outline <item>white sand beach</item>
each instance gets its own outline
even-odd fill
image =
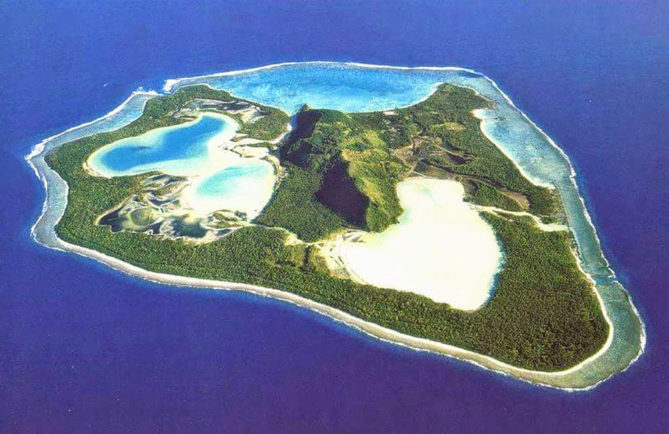
[[[270,151],[265,147],[251,147],[233,139],[238,136],[239,124],[231,117],[217,113],[206,112],[195,119],[179,125],[155,129],[140,136],[120,140],[98,149],[85,161],[85,167],[89,173],[98,176],[122,176],[157,171],[176,176],[184,176],[188,178],[188,186],[184,188],[180,196],[182,208],[177,213],[200,217],[205,217],[213,212],[220,210],[245,213],[249,220],[255,218],[270,200],[277,177],[272,163],[267,160]],[[218,119],[223,122],[221,129],[206,142],[205,152],[194,154],[186,159],[167,159],[141,166],[136,166],[125,172],[115,172],[104,165],[102,158],[105,154],[116,149],[137,146],[137,142],[147,146],[155,146],[160,143],[164,134],[177,129],[189,128],[206,116]]]

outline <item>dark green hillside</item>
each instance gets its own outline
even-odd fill
[[[380,138],[394,148],[410,147],[415,160],[423,164],[417,168],[418,172],[430,174],[430,169],[437,173],[463,181],[485,185],[524,196],[529,203],[529,211],[538,215],[552,215],[557,209],[557,199],[550,190],[536,186],[528,181],[502,152],[484,136],[480,129],[480,121],[472,113],[473,109],[488,108],[490,103],[470,90],[450,85],[442,85],[430,98],[416,105],[403,109],[396,110],[396,115],[387,116],[382,113],[359,114],[355,115],[360,122],[380,131]],[[511,209],[508,201],[503,199],[496,200],[488,194],[480,192],[469,197],[472,201],[486,205],[494,204],[502,208]]]
[[[280,148],[281,159],[288,175],[282,181],[274,198],[258,221],[266,225],[289,227],[304,241],[315,241],[345,227],[352,227],[379,232],[395,221],[402,211],[394,187],[408,172],[408,168],[392,154],[392,150],[378,135],[376,131],[359,122],[356,116],[329,110],[316,110],[305,108],[297,115],[295,132]],[[306,223],[306,227],[299,227],[292,221],[292,214],[284,211],[299,207]],[[297,186],[304,186],[306,178],[310,183],[310,196],[304,197],[305,189]],[[311,221],[328,221],[314,230]]]
[[[346,227],[375,231],[381,231],[396,221],[402,211],[395,190],[395,185],[411,171],[428,176],[458,180],[466,186],[467,200],[481,205],[494,206],[512,211],[526,210],[549,219],[557,210],[556,197],[550,190],[534,185],[524,178],[512,162],[480,132],[480,122],[471,112],[475,109],[488,107],[488,102],[470,90],[443,84],[428,100],[408,108],[396,110],[394,114],[375,113],[347,114],[330,110],[314,110],[306,107],[296,116],[296,128],[280,149],[281,160],[287,168],[287,175],[282,181],[274,198],[258,221],[263,224],[289,228],[305,241],[314,241]],[[293,213],[287,211],[299,207],[303,215],[304,227],[294,221]]]

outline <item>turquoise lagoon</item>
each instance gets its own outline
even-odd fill
[[[195,120],[184,124],[156,129],[139,136],[126,138],[105,146],[92,154],[88,161],[89,167],[96,172],[105,176],[128,176],[157,171],[176,176],[186,176],[196,174],[209,164],[212,158],[209,146],[216,142],[224,143],[230,140],[236,134],[237,124],[230,118],[222,115],[204,114]]]
[[[472,89],[496,104],[493,110],[479,110],[477,114],[482,120],[482,130],[519,168],[525,176],[536,184],[552,186],[559,191],[566,208],[569,225],[577,240],[584,268],[597,279],[608,281],[615,277],[601,251],[596,233],[575,183],[573,170],[567,157],[542,130],[514,105],[492,80],[481,74],[461,68],[407,68],[325,62],[286,63],[285,64],[252,70],[167,81],[165,89],[172,92],[183,86],[205,83],[215,88],[225,90],[239,97],[280,108],[294,115],[305,103],[313,107],[355,112],[390,110],[414,104],[430,96],[439,84],[447,83]]]
[[[577,240],[584,268],[599,279],[611,280],[614,276],[601,252],[598,239],[575,183],[573,170],[567,157],[542,130],[514,105],[492,80],[481,74],[461,68],[405,68],[325,62],[286,63],[285,64],[252,70],[167,81],[165,89],[172,92],[183,86],[205,83],[215,88],[228,91],[236,96],[280,108],[294,115],[305,103],[315,108],[323,108],[354,112],[390,110],[414,104],[430,96],[439,84],[446,83],[470,88],[496,104],[493,110],[478,110],[477,116],[482,119],[482,130],[519,168],[525,176],[537,184],[552,186],[559,191],[565,204],[569,225]]]
[[[184,200],[194,209],[198,210],[200,214],[206,215],[217,210],[235,210],[244,212],[249,219],[256,217],[262,210],[271,198],[275,182],[275,171],[273,165],[267,161],[253,158],[239,158],[236,163],[207,176],[200,177],[189,186],[184,192]]]
[[[179,125],[156,129],[139,136],[123,139],[105,146],[92,154],[88,161],[88,166],[94,172],[107,177],[135,175],[152,172],[157,172],[189,178],[189,185],[184,189],[181,199],[187,209],[202,217],[218,210],[240,211],[254,218],[271,198],[276,177],[273,165],[264,159],[251,157],[243,157],[234,151],[235,143],[231,141],[239,127],[233,119],[220,114],[204,113],[195,120]]]

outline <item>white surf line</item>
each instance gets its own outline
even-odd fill
[[[615,279],[615,273],[605,256],[601,247],[601,242],[591,217],[586,206],[583,196],[580,192],[576,178],[577,175],[569,157],[553,140],[546,132],[527,116],[527,114],[518,108],[506,93],[502,91],[496,82],[490,78],[482,74],[480,75],[490,82],[494,87],[505,99],[510,106],[523,116],[525,120],[529,122],[547,141],[550,145],[558,151],[567,163],[570,170],[570,179],[577,194],[581,201],[583,213],[592,229],[592,232],[597,242],[601,257],[605,262],[608,270]]]
[[[75,126],[69,128],[62,132],[48,137],[33,146],[29,154],[25,155],[25,160],[32,169],[38,179],[42,181],[45,189],[45,198],[40,216],[31,227],[31,237],[39,243],[35,235],[35,230],[38,225],[46,214],[48,206],[49,188],[47,179],[43,176],[34,163],[33,159],[39,156],[45,151],[46,144],[66,134],[89,126],[106,119],[110,118],[119,113],[137,96],[143,95],[148,96],[158,96],[159,93],[152,91],[144,91],[141,87],[135,91],[118,106],[109,112],[91,121]]]
[[[188,80],[199,80],[203,79],[237,75],[288,66],[303,65],[330,65],[335,66],[339,65],[354,66],[364,68],[393,69],[404,70],[411,70],[415,69],[439,71],[448,70],[469,72],[478,75],[482,75],[472,69],[450,66],[443,67],[425,66],[410,67],[404,66],[381,65],[353,62],[344,62],[318,60],[314,61],[308,61],[300,62],[296,61],[290,62],[284,62],[256,67],[249,68],[187,77],[183,77],[165,80],[162,91],[169,92],[181,81]]]
[[[604,301],[597,287],[596,282],[591,275],[584,270],[582,264],[582,260],[575,249],[569,249],[574,257],[578,268],[581,272],[589,281],[592,289],[596,296],[604,317],[609,327],[610,332],[608,333],[606,342],[597,353],[570,369],[578,369],[586,365],[589,361],[593,361],[605,354],[613,343],[615,327],[605,306]],[[474,208],[485,212],[490,212],[496,214],[507,214],[511,215],[531,217],[540,230],[548,232],[557,231],[569,231],[568,226],[560,225],[548,225],[543,223],[539,217],[527,212],[510,211],[490,206],[473,205]],[[593,388],[610,378],[613,374],[592,386]],[[631,365],[640,355],[640,354],[629,364]],[[645,345],[646,344],[642,344],[642,349]],[[645,343],[645,337],[641,337],[643,338]]]
[[[459,70],[469,72],[485,79],[501,94],[509,105],[515,110],[538,131],[550,145],[558,151],[567,163],[570,171],[570,180],[581,203],[581,208],[585,217],[589,224],[593,235],[597,243],[600,256],[605,262],[607,270],[614,279],[620,284],[615,273],[610,264],[603,251],[600,239],[593,221],[585,203],[584,197],[580,192],[576,178],[577,175],[572,163],[565,151],[561,149],[547,133],[533,121],[529,117],[526,113],[518,108],[513,101],[500,87],[493,79],[482,73],[468,68],[452,67],[406,67],[387,65],[368,64],[353,62],[346,62],[350,65],[362,67],[377,68],[400,69],[409,70],[413,69],[426,70]],[[646,341],[646,336],[645,325],[632,298],[631,294],[623,287],[631,306],[641,325],[640,349],[636,357],[629,363],[628,368],[642,355],[645,349]],[[608,322],[611,323],[596,285],[595,290]],[[579,266],[583,272],[588,278],[594,282],[594,278],[581,267],[580,256],[579,258]],[[524,172],[515,161],[516,160],[505,154],[524,175]],[[495,144],[497,148],[504,152],[501,148],[492,138],[488,137],[491,142]],[[325,63],[337,63],[335,62],[322,62]],[[531,180],[531,177],[525,177]]]
[[[640,341],[639,350],[637,354],[629,363],[625,369],[621,372],[625,371],[641,357],[645,351],[647,341],[646,326],[633,300],[632,296],[619,281],[615,272],[611,266],[603,251],[600,238],[591,216],[586,205],[584,197],[581,193],[576,179],[577,175],[572,163],[566,152],[557,145],[554,140],[523,111],[519,109],[511,99],[499,86],[496,82],[486,75],[475,72],[483,77],[491,83],[494,87],[505,99],[509,105],[524,117],[547,141],[550,145],[558,151],[567,163],[570,171],[569,179],[581,203],[581,209],[591,229],[592,234],[596,242],[600,257],[604,262],[607,271],[610,275],[626,294],[628,302],[640,323]],[[592,281],[598,298],[606,319],[612,329],[609,337],[612,341],[614,331],[613,326],[597,285],[596,285],[593,277],[583,269],[580,255],[577,254],[577,262],[582,272]],[[607,379],[605,379],[596,384],[599,384]]]
[[[410,67],[402,66],[369,64],[354,62],[316,61],[310,61],[306,62],[286,62],[251,68],[191,77],[185,77],[165,80],[163,88],[164,92],[169,92],[182,81],[193,81],[228,76],[241,75],[248,73],[278,68],[287,66],[304,65],[330,65],[334,66],[341,65],[364,68],[373,69],[417,70],[436,71],[458,71],[467,72],[488,80],[513,108],[524,116],[528,120],[530,119],[513,104],[509,97],[501,91],[495,82],[485,75],[471,69],[459,67],[447,66],[443,67],[425,66]],[[555,188],[552,184],[540,182],[527,174],[510,155],[509,155],[490,137],[481,129],[482,132],[514,165],[530,182],[536,185],[549,188]],[[436,82],[425,97],[403,106],[393,107],[392,110],[407,108],[425,101],[432,95],[443,82]],[[484,117],[477,115],[478,110],[473,111],[475,117],[479,118],[483,122],[487,121]],[[225,90],[231,95],[240,99],[245,99],[228,90]],[[475,89],[468,88],[485,99],[488,99],[482,95]],[[530,123],[534,126],[546,137],[548,136],[530,121]],[[208,82],[203,84],[215,90]],[[568,159],[567,160],[572,172],[575,173]],[[553,145],[561,151],[564,157],[564,152],[553,143]],[[357,112],[360,113],[372,113],[370,112]]]
[[[275,68],[284,66],[295,65],[302,63],[311,63],[309,62],[284,62],[257,67],[209,74],[187,77],[182,77],[174,79],[166,79],[163,88],[163,92],[169,92],[173,89],[175,85],[184,80],[195,80],[207,78],[236,75]]]
[[[597,359],[601,354],[605,353],[613,339],[613,327],[600,294],[596,288],[595,292],[600,302],[605,317],[610,326],[611,334],[610,332],[607,342],[597,353],[575,366],[568,370],[557,373],[553,372],[547,373],[536,371],[525,370],[508,365],[486,356],[453,347],[451,347],[471,355],[474,359],[467,357],[460,357],[456,355],[450,355],[453,357],[460,358],[467,361],[492,370],[500,372],[507,375],[512,375],[516,378],[535,384],[543,385],[569,391],[574,390],[588,390],[593,388],[610,377],[613,373],[595,383],[585,387],[572,388],[560,386],[555,384],[542,383],[541,380],[523,378],[477,362],[474,356],[478,356],[495,361],[505,369],[510,369],[516,372],[524,372],[548,376],[563,375],[574,372],[589,363]],[[45,176],[42,175],[32,160],[44,151],[44,145],[53,139],[66,133],[86,126],[119,112],[127,102],[129,102],[136,93],[148,93],[154,95],[158,94],[154,92],[149,92],[137,91],[132,94],[125,102],[111,112],[104,116],[93,121],[69,129],[61,133],[44,140],[36,145],[31,152],[26,158],[38,177],[43,180],[47,194],[47,198],[43,206],[42,213],[31,229],[31,234],[35,240],[39,243],[58,250],[69,250],[70,245],[55,237],[58,242],[63,243],[65,247],[47,245],[41,242],[36,235],[35,230],[38,225],[42,220],[48,210],[49,190],[48,183]],[[286,65],[302,63],[307,64],[314,63],[340,64],[374,68],[407,69],[405,70],[416,69],[445,70],[458,70],[470,72],[489,80],[495,87],[517,111],[523,115],[530,123],[547,137],[544,132],[531,121],[523,112],[516,108],[506,94],[501,91],[494,81],[482,74],[470,69],[455,67],[404,67],[381,65],[376,65],[360,64],[353,62],[331,62],[289,62],[244,70],[238,71],[232,71],[218,74],[206,75],[194,78],[205,78],[214,75],[229,75],[238,74],[242,72],[249,72],[253,70],[257,70],[273,68]],[[641,324],[640,349],[636,356],[627,366],[623,371],[627,369],[635,361],[640,357],[643,352],[646,343],[645,326],[641,320],[638,311],[632,302],[628,292],[626,291],[631,307]],[[597,241],[599,242],[596,231],[588,213],[582,196],[579,195],[582,203],[582,207],[586,217],[591,225]],[[575,187],[577,187],[575,180],[575,173],[573,167],[567,157],[567,164],[568,162],[572,174],[571,179]],[[549,142],[554,146],[566,157],[566,154],[548,137]],[[234,283],[222,282],[218,282],[227,287],[231,287]],[[444,344],[440,344],[434,341],[424,340],[431,344],[451,346]],[[235,289],[243,289],[251,286],[245,285],[234,284],[240,287]],[[130,267],[134,267],[128,264],[114,258],[110,258]],[[61,182],[63,180],[47,166],[47,170],[51,170]],[[65,185],[64,189],[65,197],[67,197],[67,185],[63,182]],[[392,342],[403,345],[403,343],[391,338]],[[94,256],[91,254],[75,252],[85,256]],[[383,340],[387,340],[373,333],[369,333]],[[412,339],[420,339],[400,334],[400,336],[405,336]],[[293,295],[279,290],[278,293]],[[173,80],[174,84],[183,79]],[[54,227],[49,228],[55,235]],[[99,252],[91,251],[100,255],[103,255]],[[586,274],[592,281],[592,277],[586,273]],[[579,261],[580,268],[580,257],[576,256]],[[137,274],[133,272],[127,271],[131,274]],[[114,265],[108,264],[115,268]],[[368,333],[365,329],[363,332]],[[62,214],[58,219],[62,218]],[[600,244],[600,254],[601,252],[601,246]],[[167,281],[163,283],[171,283]],[[102,262],[108,263],[99,259]],[[172,277],[179,277],[177,276],[169,276]],[[190,286],[190,283],[185,284]]]
[[[155,96],[159,96],[160,94],[154,91],[136,90],[118,106],[106,114],[88,122],[71,127],[60,133],[51,136],[44,139],[40,142],[33,146],[30,153],[25,156],[26,162],[43,152],[45,145],[53,140],[70,132],[81,129],[113,116],[120,112],[133,98],[140,95]]]

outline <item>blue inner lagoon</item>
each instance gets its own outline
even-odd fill
[[[273,191],[275,176],[272,164],[260,158],[244,158],[229,149],[236,145],[231,141],[238,129],[237,123],[229,117],[220,114],[204,113],[195,120],[174,126],[159,128],[135,137],[126,138],[105,146],[92,154],[88,160],[88,165],[95,173],[109,177],[137,175],[152,172],[160,172],[170,175],[188,177],[189,184],[181,198],[185,212],[193,212],[201,218],[217,210],[240,211],[254,218],[268,202]]]
[[[214,197],[226,195],[244,194],[245,187],[249,187],[250,180],[258,179],[262,179],[272,174],[272,169],[270,165],[247,164],[241,164],[226,168],[209,177],[198,185],[196,190],[199,195],[206,197]]]
[[[196,173],[209,164],[210,154],[209,146],[213,140],[225,141],[235,134],[237,126],[233,120],[225,116],[209,114],[204,114],[194,121],[183,124],[156,129],[141,135],[120,140],[104,147],[92,154],[88,161],[90,168],[104,176],[119,176],[136,175],[156,171],[178,176],[184,176]]]
[[[533,183],[555,187],[560,193],[566,209],[570,227],[576,237],[586,271],[606,280],[613,275],[601,251],[595,230],[573,179],[573,170],[567,157],[524,113],[517,109],[495,83],[482,74],[459,68],[403,68],[324,62],[306,62],[280,65],[261,69],[167,81],[165,89],[171,92],[185,86],[205,83],[215,88],[228,91],[236,96],[280,108],[294,115],[305,103],[312,107],[353,112],[363,112],[389,110],[414,104],[430,96],[439,84],[446,83],[473,89],[496,105],[493,110],[480,110],[478,115],[482,120],[482,130],[519,168]]]
[[[219,171],[199,177],[193,181],[192,186],[186,189],[184,197],[190,206],[202,215],[208,214],[218,210],[242,211],[248,219],[255,218],[262,210],[271,198],[276,178],[273,165],[266,160],[254,158],[240,158],[235,155],[233,164]]]

